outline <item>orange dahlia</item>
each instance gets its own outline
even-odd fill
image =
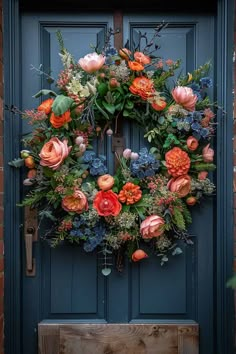
[[[140,63],[135,61],[128,61],[129,68],[134,71],[140,71],[144,70],[144,66]]]
[[[188,173],[190,166],[190,159],[187,153],[179,148],[180,147],[174,147],[174,148],[167,152],[165,155],[166,166],[168,170],[168,173],[174,177],[179,177],[177,176],[185,175]]]
[[[146,100],[151,96],[152,96],[155,90],[154,87],[152,80],[149,79],[143,76],[141,76],[134,79],[129,89],[133,94],[138,95],[144,100]]]
[[[140,186],[134,184],[130,182],[127,182],[123,187],[118,196],[119,201],[128,205],[133,204],[137,202],[141,199],[142,195],[142,191],[140,190]]]

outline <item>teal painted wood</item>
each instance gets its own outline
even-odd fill
[[[72,274],[68,269],[71,298],[70,302],[61,302],[59,295],[53,303],[56,287],[62,287],[68,283],[66,276],[62,278],[57,270],[57,255],[53,254],[47,247],[38,245],[36,250],[37,262],[37,276],[34,280],[23,278],[23,306],[22,310],[23,318],[22,326],[24,330],[23,346],[20,350],[20,322],[15,320],[15,313],[20,320],[19,302],[21,294],[19,284],[20,283],[18,261],[20,261],[20,245],[14,244],[17,228],[12,225],[6,224],[11,242],[7,241],[6,250],[10,251],[9,256],[6,260],[7,266],[6,270],[10,276],[6,286],[11,298],[7,302],[9,315],[6,328],[7,340],[7,354],[23,353],[36,354],[36,334],[33,330],[41,319],[57,321],[63,320],[123,322],[145,322],[158,320],[171,321],[181,319],[194,319],[200,323],[201,333],[201,354],[225,353],[232,354],[232,337],[224,330],[224,326],[229,329],[232,322],[227,323],[228,319],[233,317],[226,310],[230,297],[225,291],[224,287],[219,287],[220,291],[219,301],[221,310],[217,316],[222,322],[218,324],[218,332],[222,337],[218,341],[220,349],[213,345],[217,342],[213,328],[213,291],[213,208],[210,203],[206,208],[195,212],[194,219],[193,232],[198,235],[201,230],[201,235],[195,245],[194,251],[186,254],[186,268],[180,263],[174,264],[177,268],[172,277],[178,273],[181,280],[177,285],[179,292],[176,297],[179,302],[175,308],[171,293],[167,302],[162,304],[168,310],[164,310],[159,303],[147,304],[151,284],[150,269],[151,265],[143,268],[127,266],[123,274],[113,273],[109,279],[99,278],[98,272],[97,285],[97,304],[93,296],[91,304],[91,312],[86,308],[86,314],[76,302],[74,295],[84,296],[73,274],[79,272],[80,265],[71,257],[69,264]],[[199,65],[209,51],[213,50],[214,41],[201,41],[205,33],[214,32],[213,22],[205,20],[205,25],[201,28],[200,18],[193,17],[167,16],[173,23],[173,32],[182,28],[189,28],[186,33],[186,47],[192,49],[186,53],[186,66],[189,71],[189,66],[194,58],[194,65]],[[30,33],[33,39],[28,47],[24,46],[22,63],[27,70],[31,64],[39,65],[43,59],[50,64],[53,57],[39,56],[40,41],[43,37],[44,48],[48,48],[49,44],[52,39],[53,26],[58,26],[58,22],[63,21],[63,27],[67,27],[68,15],[55,16],[46,15],[40,17],[32,16],[33,25],[29,22]],[[125,20],[125,37],[140,27],[140,21],[147,24],[153,18],[149,13],[145,18],[136,16]],[[22,107],[35,106],[35,101],[29,99],[36,91],[32,84],[35,80],[29,80],[30,71],[26,80],[22,83],[27,99],[22,96]],[[138,150],[141,143],[139,132],[127,127],[127,142]],[[19,140],[19,128],[8,124],[7,142],[14,136],[16,144]],[[230,189],[228,185],[226,196],[219,195],[218,206],[223,198],[226,211],[230,210]],[[232,223],[232,216],[229,212],[227,216],[227,225],[223,223],[219,214],[219,229],[224,232]],[[218,285],[222,284],[229,271],[229,261],[225,270],[219,270]],[[157,280],[167,292],[171,292],[170,283],[166,283],[166,277],[157,276]],[[223,135],[222,140],[226,143],[233,131],[223,125]],[[219,246],[223,243],[225,252],[230,250],[230,240],[223,240],[219,238]],[[226,263],[225,255],[219,252],[219,268]],[[222,56],[221,60],[226,74],[230,74],[230,70],[226,66],[227,58]],[[223,90],[229,79],[228,75],[224,78],[218,77]],[[6,203],[6,211],[11,216],[15,206]],[[221,149],[226,156],[230,155],[229,147],[224,144]],[[162,294],[155,283],[153,290],[158,299]],[[18,91],[14,92],[7,92],[11,100],[18,97]],[[18,188],[19,184],[15,173],[12,178],[12,183]],[[230,177],[230,162],[225,162],[227,169],[226,175]],[[16,198],[17,194],[7,191],[6,197]],[[6,72],[6,76],[14,77],[12,66],[10,71]],[[13,332],[16,336],[15,344],[10,340]],[[156,23],[159,17],[155,16],[152,23]],[[17,48],[17,43],[12,43],[10,47]],[[13,157],[12,151],[8,152],[9,159]],[[229,94],[232,86],[228,85],[227,89]],[[97,317],[93,311],[97,305]],[[90,273],[95,277],[93,266]],[[36,87],[40,88],[41,84],[40,79]],[[16,25],[8,24],[11,29]],[[174,307],[169,309],[168,302]],[[218,176],[223,176],[221,169]],[[229,97],[226,101],[230,107]],[[84,16],[87,23],[89,17]],[[178,300],[183,296],[182,303]],[[39,31],[37,21],[40,21]],[[16,222],[19,217],[16,212]],[[181,47],[178,43],[176,50]],[[191,280],[190,273],[194,275]],[[12,176],[12,170],[8,174]],[[202,219],[206,220],[203,225]],[[55,21],[52,25],[51,19]],[[13,257],[15,261],[11,264]],[[225,28],[229,30],[225,23]],[[89,305],[89,300],[85,306]],[[8,2],[5,7],[9,6]]]

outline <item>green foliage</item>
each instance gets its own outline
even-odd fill
[[[59,116],[61,115],[67,111],[68,111],[71,106],[73,103],[74,102],[72,98],[62,95],[58,95],[55,99],[52,106],[52,111],[56,114],[54,115]]]

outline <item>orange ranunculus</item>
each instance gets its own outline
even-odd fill
[[[61,141],[56,137],[52,137],[47,143],[45,143],[39,154],[40,159],[41,157],[40,164],[42,166],[46,166],[54,170],[58,169],[60,167],[64,160],[69,154],[72,148],[73,147],[68,147],[67,142],[68,144],[67,140]]]
[[[117,216],[120,212],[122,207],[118,200],[118,195],[111,190],[107,190],[109,191],[99,191],[96,195],[94,199],[93,206],[97,211],[99,215],[104,216],[108,216],[112,215],[113,216]]]
[[[214,150],[208,146],[210,146],[210,144],[207,144],[203,149],[202,151],[203,161],[207,163],[212,162],[214,157]]]
[[[186,143],[187,143],[187,146],[190,151],[195,151],[197,148],[199,144],[198,140],[194,137],[193,136],[189,136]]]
[[[144,66],[139,63],[135,61],[128,61],[129,68],[134,71],[140,71],[144,70]]]
[[[70,115],[70,111],[69,110],[59,116],[56,116],[52,111],[50,118],[50,122],[54,128],[59,128],[61,127],[72,120]]]
[[[191,187],[191,177],[188,175],[183,175],[176,178],[172,178],[168,183],[168,189],[172,192],[177,194],[179,198],[182,198],[189,194]]]
[[[133,253],[131,259],[132,257],[132,261],[136,262],[140,260],[148,257],[147,253],[141,249],[138,249],[134,252]]]
[[[114,177],[109,174],[104,174],[106,175],[102,175],[98,177],[97,183],[100,189],[106,191],[104,190],[108,190],[112,188],[114,184],[115,180],[114,182]]]
[[[141,223],[140,228],[140,232],[142,236],[143,239],[150,239],[154,237],[158,237],[163,234],[165,222],[163,218],[157,215],[153,215],[149,216]]]
[[[152,80],[147,78],[143,76],[141,76],[134,79],[129,89],[133,94],[138,95],[144,100],[146,100],[151,97],[154,93],[155,91],[154,86]]]
[[[176,102],[177,103],[183,106],[186,110],[190,111],[194,111],[196,102],[197,102],[198,97],[194,94],[192,89],[188,87],[182,86],[177,86],[171,92],[173,97]]]
[[[63,209],[69,212],[75,212],[79,214],[87,210],[88,210],[88,202],[86,197],[82,191],[78,190],[77,190],[72,194],[74,195],[67,195],[63,197],[61,205]]]
[[[150,64],[151,62],[151,61],[150,57],[146,55],[141,52],[136,52],[135,51],[134,56],[135,61],[143,65]]]
[[[46,113],[44,114],[49,114],[51,112],[51,108],[54,101],[54,99],[50,98],[48,99],[47,99],[40,104],[37,109],[38,111],[42,111]]]
[[[131,51],[130,50],[126,48],[123,48],[119,50],[119,54],[121,58],[127,61],[129,60],[129,56],[131,55]]]
[[[98,54],[95,52],[86,55],[78,61],[79,64],[84,71],[88,73],[92,73],[99,70],[103,65],[104,65],[106,57],[101,54]]]
[[[179,177],[177,176],[185,175],[188,173],[190,166],[190,159],[187,153],[178,147],[174,147],[174,148],[168,151],[165,155],[166,166],[168,170],[168,173],[174,177]]]
[[[125,203],[128,205],[134,204],[140,200],[142,196],[142,191],[140,190],[140,186],[134,184],[130,182],[127,182],[119,193],[118,198],[120,202]]]

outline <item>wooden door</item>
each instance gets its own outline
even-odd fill
[[[162,267],[151,257],[146,263],[130,265],[126,263],[123,273],[118,273],[114,269],[109,277],[103,277],[96,253],[86,255],[77,247],[63,245],[55,249],[50,248],[46,242],[38,241],[33,248],[36,264],[36,277],[27,277],[24,270],[25,256],[22,251],[22,354],[55,354],[82,353],[86,354],[121,353],[197,354],[199,346],[201,354],[213,353],[214,340],[213,335],[213,227],[213,217],[214,209],[212,203],[208,202],[203,209],[195,210],[191,232],[196,235],[194,246],[185,250],[182,255],[170,261],[167,266]],[[50,68],[54,77],[61,69],[56,31],[60,28],[67,48],[77,59],[89,52],[88,43],[96,44],[103,39],[107,30],[114,27],[114,17],[112,12],[94,13],[54,13],[45,14],[35,13],[23,13],[21,19],[21,45],[22,51],[21,102],[22,110],[37,105],[32,96],[44,86],[43,78],[34,74],[30,69],[32,64],[37,68],[41,63],[46,70]],[[122,14],[123,41],[134,41],[139,30],[144,31],[151,35],[156,24],[164,20],[170,24],[160,36],[160,55],[175,60],[181,58],[184,70],[188,72],[210,59],[214,62],[214,36],[215,32],[214,17],[210,15],[155,14],[148,12]],[[144,143],[136,127],[127,125],[123,130],[126,138],[126,146],[136,150]],[[105,151],[113,162],[114,157],[108,144]],[[23,134],[29,130],[28,126],[22,125]],[[43,237],[43,228],[39,230]],[[22,237],[22,250],[24,246]]]

